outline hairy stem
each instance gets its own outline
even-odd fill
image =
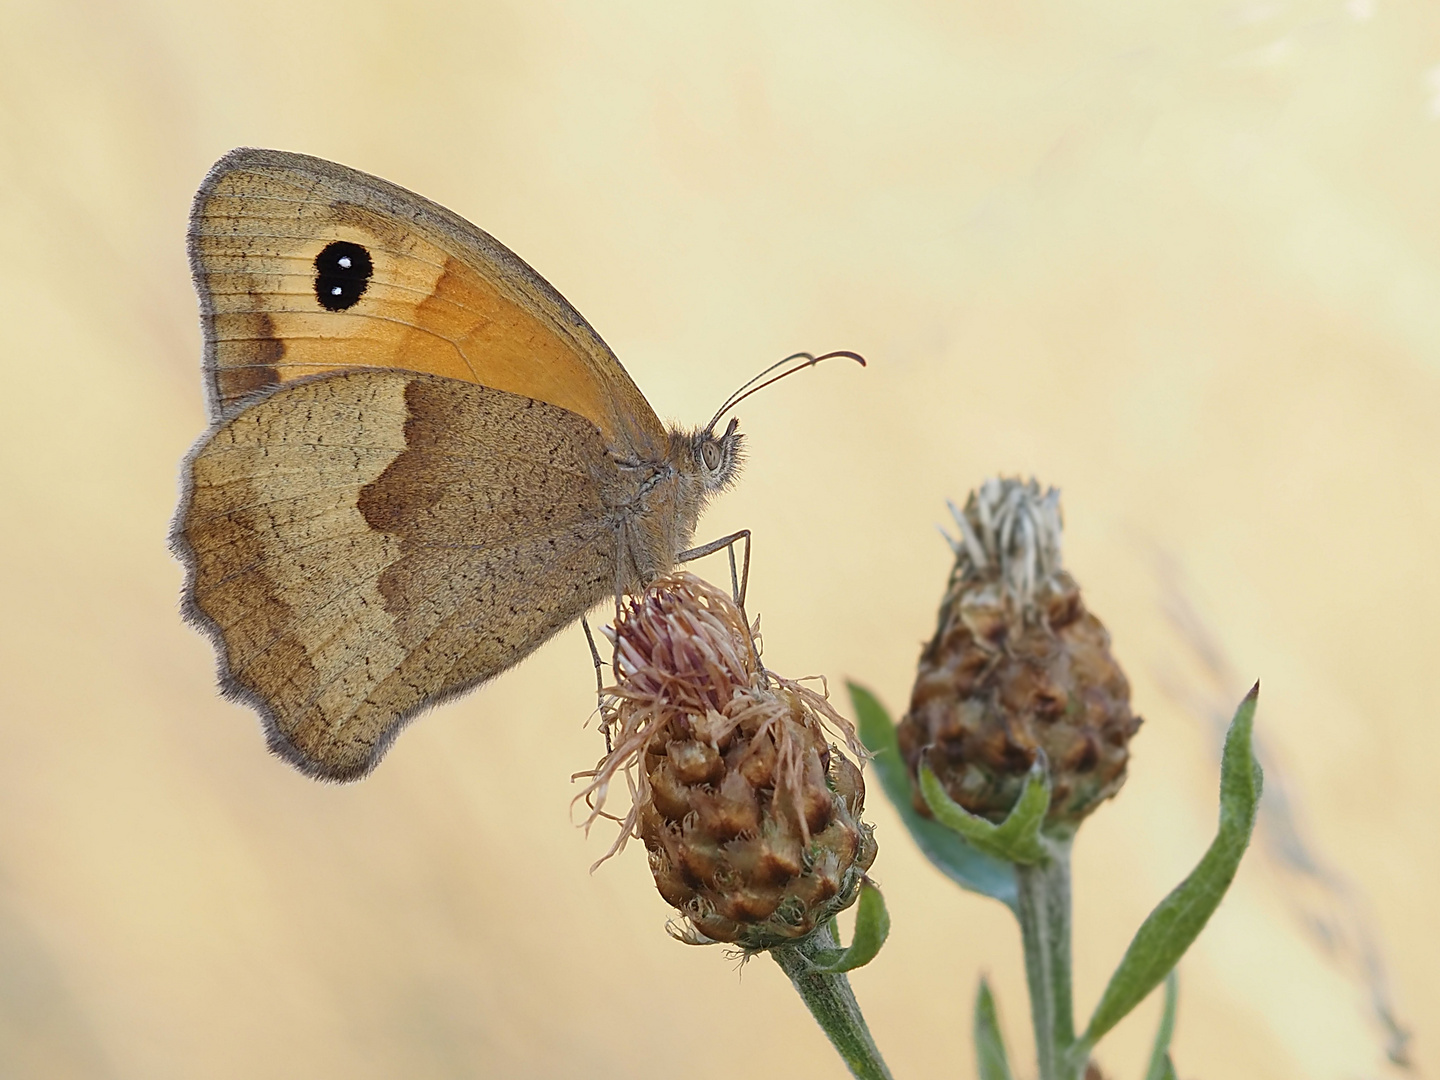
[[[1050,838],[1052,857],[1043,863],[1016,867],[1018,883],[1018,909],[1041,1080],[1075,1080],[1076,1068],[1067,1055],[1075,1040],[1071,982],[1071,953],[1070,838]]]
[[[802,943],[770,949],[771,955],[790,979],[795,988],[854,1076],[860,1080],[893,1080],[872,1038],[846,976],[815,972],[812,962],[823,950],[836,948],[838,944],[828,927],[823,927]]]

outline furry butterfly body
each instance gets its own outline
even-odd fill
[[[691,539],[705,501],[732,481],[739,468],[740,434],[666,429],[599,335],[551,286],[494,239],[442,207],[380,179],[320,159],[266,150],[235,150],[215,165],[196,196],[188,240],[205,335],[204,366],[212,425],[188,459],[173,543],[186,565],[185,610],[216,639],[223,688],[260,712],[272,749],[312,776],[347,781],[370,771],[411,715],[506,670],[598,602],[642,585],[670,568]]]

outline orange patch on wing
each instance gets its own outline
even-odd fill
[[[400,188],[338,166],[292,156],[251,152],[252,163],[214,174],[199,194],[191,228],[192,252],[206,312],[211,368],[218,400],[225,407],[260,389],[351,368],[415,371],[487,386],[558,406],[593,422],[612,446],[647,455],[664,451],[665,429],[603,342],[555,291],[497,242],[453,215],[406,192],[407,212],[395,212]],[[339,307],[320,297],[317,258],[337,241],[360,246],[372,264],[358,298]]]

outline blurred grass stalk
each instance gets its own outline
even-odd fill
[[[1391,1063],[1405,1070],[1412,1067],[1409,1049],[1411,1032],[1398,1016],[1383,954],[1365,896],[1346,876],[1335,870],[1304,834],[1300,799],[1260,738],[1254,748],[1267,776],[1267,791],[1257,826],[1263,854],[1281,871],[1288,886],[1285,898],[1302,930],[1316,948],[1366,992],[1373,1020],[1384,1034],[1383,1053]],[[1219,741],[1225,735],[1228,705],[1241,681],[1217,637],[1190,600],[1178,561],[1161,552],[1155,560],[1166,618],[1185,647],[1199,678],[1186,678],[1175,665],[1156,672],[1157,682],[1174,703],[1208,726]]]

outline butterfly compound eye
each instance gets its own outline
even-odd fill
[[[705,467],[712,472],[717,471],[722,463],[723,456],[720,446],[715,441],[708,441],[702,444],[701,453]]]
[[[314,265],[316,273],[314,288],[317,300],[322,307],[331,311],[343,311],[357,303],[366,291],[373,271],[373,263],[367,250],[361,245],[345,241],[334,241],[326,246],[316,257]]]

